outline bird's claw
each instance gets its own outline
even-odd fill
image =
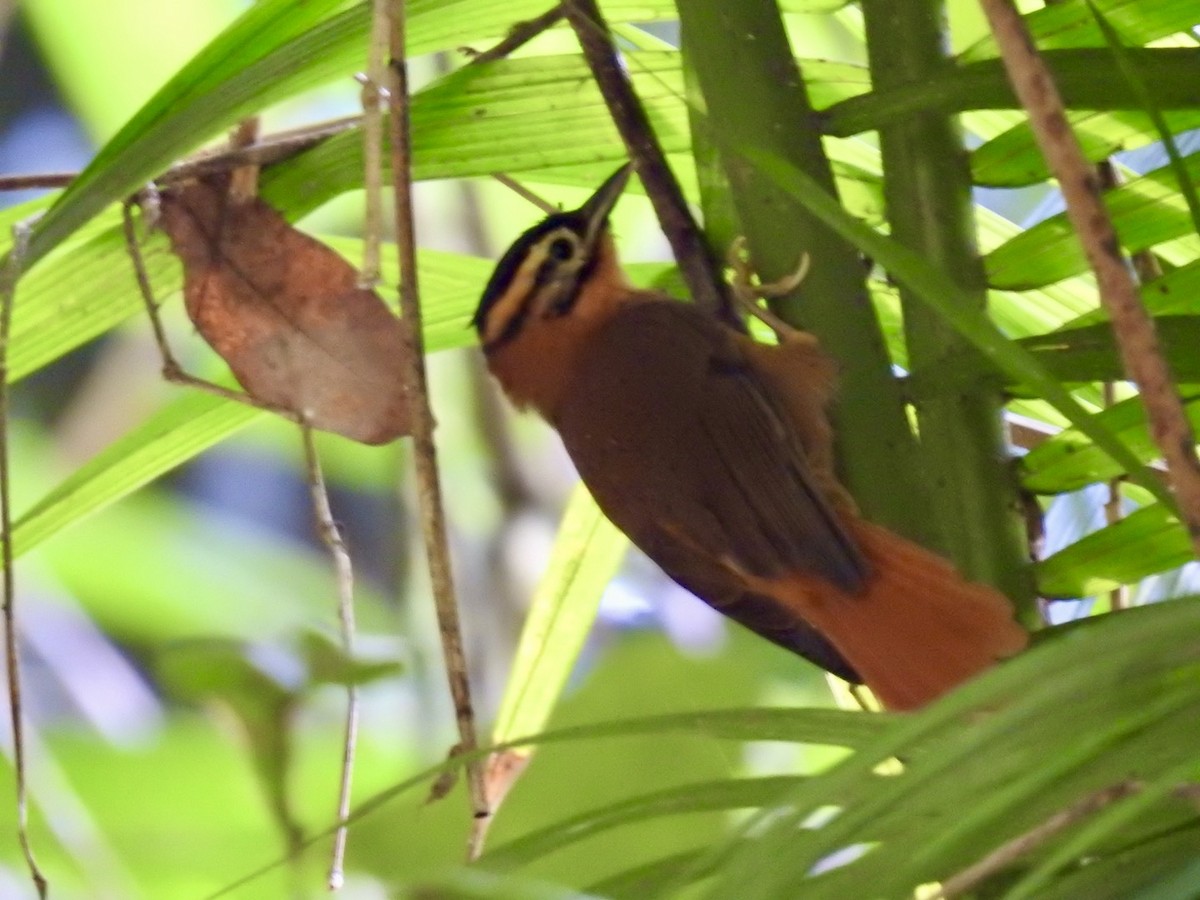
[[[738,235],[731,244],[727,256],[727,262],[733,272],[731,285],[735,299],[747,313],[757,318],[773,331],[780,342],[799,339],[811,339],[809,335],[783,321],[759,301],[781,297],[791,292],[802,283],[810,268],[810,257],[807,252],[802,253],[795,270],[775,281],[764,283],[759,280],[753,268],[753,264],[747,249],[746,237]]]

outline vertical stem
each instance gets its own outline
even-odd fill
[[[968,390],[919,400],[914,404],[932,504],[938,524],[938,547],[967,577],[993,584],[1018,601],[1025,618],[1036,621],[1027,553],[1022,535],[1014,470],[1002,462],[1007,455],[1003,432],[1002,397],[994,388],[974,387]],[[974,308],[982,311],[986,304],[986,283],[975,240],[969,168],[957,123],[941,113],[922,113],[880,130],[886,208],[892,236],[927,259],[953,279]],[[879,90],[927,79],[947,69],[942,4],[925,0],[863,0],[872,83]],[[902,286],[900,292],[910,369],[917,371],[951,353],[972,353],[971,347],[944,319]]]
[[[395,193],[396,238],[400,263],[399,290],[409,366],[409,398],[412,405],[414,455],[423,531],[448,679],[460,737],[459,751],[472,752],[478,745],[465,658],[446,536],[445,518],[437,469],[436,448],[433,436],[435,424],[429,402],[418,289],[411,184],[412,160],[407,66],[405,51],[405,13],[403,0],[391,0],[391,14],[389,101],[393,186]],[[468,858],[477,856],[485,822],[490,815],[482,764],[475,760],[468,764],[468,787],[476,823],[468,849]]]
[[[386,73],[384,61],[388,43],[388,0],[372,0],[372,21],[369,39],[367,71],[362,79],[361,101],[363,112],[365,218],[363,260],[358,279],[360,287],[374,288],[380,278],[380,245],[382,232],[383,128],[381,101]]]
[[[18,839],[32,880],[39,897],[46,898],[48,891],[48,883],[37,862],[29,833],[28,810],[28,791],[20,668],[19,644],[16,626],[14,560],[12,541],[11,482],[8,433],[9,399],[8,349],[16,290],[28,236],[28,229],[18,224],[13,231],[14,239],[12,248],[0,271],[0,563],[3,567],[3,616],[5,635],[6,670],[16,787],[16,806]]]
[[[325,482],[314,442],[312,428],[303,421],[300,425],[309,489],[318,535],[329,551],[333,560],[338,600],[339,628],[343,651],[348,662],[352,662],[356,629],[353,594],[353,570],[350,556],[334,519]],[[330,890],[338,890],[344,885],[344,859],[348,830],[344,822],[350,812],[354,762],[356,754],[360,709],[358,689],[353,680],[347,680],[347,705],[337,811],[338,826],[334,835],[334,845],[327,882]]]
[[[857,251],[743,161],[725,154],[724,162],[741,226],[748,240],[755,267],[765,282],[793,273],[803,252],[812,256],[812,268],[801,285],[772,306],[787,323],[812,331],[841,365],[841,398],[833,412],[838,436],[837,450],[843,479],[868,518],[920,540],[929,540],[931,519],[914,440],[904,414],[901,397],[865,285],[865,269]],[[696,72],[708,111],[707,123],[717,147],[720,132],[733,132],[798,167],[836,196],[831,167],[822,147],[815,116],[795,62],[774,0],[679,0],[684,49]]]
[[[1114,525],[1122,519],[1122,500],[1120,491],[1121,477],[1110,479],[1107,483],[1107,497],[1103,507],[1106,525]],[[1119,584],[1109,592],[1110,610],[1115,611],[1127,608],[1128,604],[1129,590],[1128,585]],[[1116,402],[1114,382],[1105,382],[1102,386],[1104,407],[1109,408]]]

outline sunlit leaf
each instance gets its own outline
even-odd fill
[[[1175,515],[1157,503],[1137,510],[1116,523],[1086,536],[1038,563],[1035,572],[1041,592],[1048,597],[1068,597],[1091,596],[1124,584],[1131,584],[1152,574],[1168,570],[1193,560],[1194,552],[1186,530]]]
[[[989,282],[994,287],[1018,290],[1043,285],[1084,271],[1088,267],[1082,248],[1063,212],[1027,229],[986,257]],[[1106,193],[1105,201],[1123,246],[1131,252],[1147,249],[1168,240],[1190,234],[1194,228],[1191,217],[1172,170],[1168,165]],[[1185,159],[1188,176],[1193,179],[1200,178],[1200,154],[1192,154]],[[1194,239],[1188,243],[1195,251],[1200,248]]]
[[[566,508],[552,556],[531,603],[493,732],[493,741],[500,743],[542,730],[570,674],[592,624],[602,593],[623,559],[629,541],[603,516],[583,486],[578,486]]]

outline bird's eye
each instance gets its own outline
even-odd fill
[[[564,261],[571,259],[574,254],[574,244],[566,238],[561,237],[554,240],[548,247],[548,255],[555,260]]]

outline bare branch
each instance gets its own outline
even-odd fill
[[[1098,174],[1084,156],[1067,120],[1059,92],[1012,0],[981,0],[1015,92],[1030,116],[1030,125],[1051,171],[1060,183],[1068,214],[1099,284],[1100,296],[1110,316],[1125,371],[1139,389],[1151,433],[1164,458],[1177,504],[1196,551],[1200,555],[1200,462],[1196,457],[1195,438],[1161,350],[1154,323],[1147,313],[1120,250],[1119,241],[1101,196]]]
[[[987,878],[1010,865],[1068,827],[1094,815],[1112,803],[1138,792],[1142,788],[1137,782],[1125,781],[1090,794],[1031,829],[1002,845],[979,861],[944,881],[939,893],[931,900],[948,900],[965,895]]]
[[[205,175],[225,172],[249,165],[264,167],[280,162],[318,145],[334,136],[361,126],[362,116],[356,115],[272,134],[246,147],[227,148],[199,153],[174,165],[155,180],[159,184],[164,185]]]
[[[472,752],[478,745],[465,658],[451,569],[433,433],[435,425],[428,395],[418,289],[411,181],[411,137],[408,110],[409,97],[405,41],[405,22],[403,0],[391,0],[390,13],[392,19],[389,94],[393,187],[395,194],[396,238],[399,254],[401,311],[408,345],[409,393],[412,408],[414,456],[422,525],[445,662],[463,752]],[[467,765],[470,800],[477,823],[491,817],[485,786],[483,768],[477,760]],[[475,859],[481,846],[477,836],[468,846],[468,859]]]
[[[45,173],[43,174],[31,174],[0,176],[0,191],[7,192],[34,189],[49,189],[66,187],[79,173]]]
[[[155,180],[164,185],[204,175],[225,172],[249,165],[261,167],[280,162],[321,143],[331,137],[360,126],[363,116],[353,116],[279,132],[245,146],[204,151],[177,163]],[[11,175],[0,176],[0,192],[42,188],[65,188],[78,176],[78,172]]]
[[[702,308],[741,331],[745,329],[725,285],[720,263],[711,251],[691,213],[646,115],[620,63],[607,26],[594,0],[564,0],[563,9],[578,38],[585,57],[653,205],[660,224],[668,240],[693,299]]]

